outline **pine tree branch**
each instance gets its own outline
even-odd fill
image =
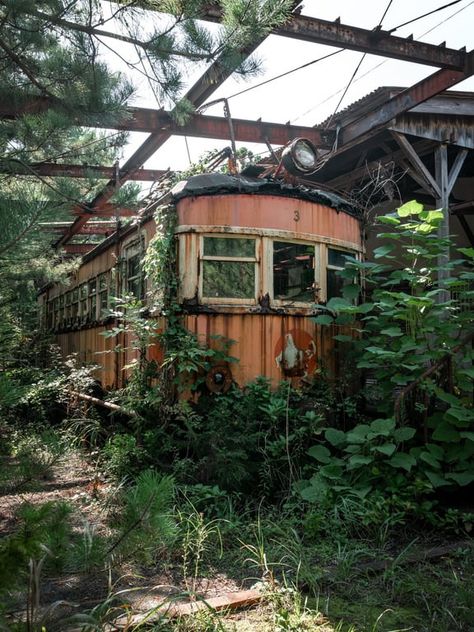
[[[0,38],[0,47],[7,55],[20,69],[23,73],[41,92],[41,93],[54,99],[55,97],[48,89],[39,82],[35,76],[19,56]]]
[[[144,42],[133,37],[120,34],[97,28],[93,26],[81,24],[60,18],[56,16],[33,10],[22,9],[23,13],[40,19],[45,20],[51,24],[65,28],[85,33],[89,35],[106,37],[138,46],[143,49],[163,53],[167,55],[182,57],[192,60],[201,60],[208,61],[210,56],[206,53],[192,53],[176,49],[158,48],[154,46],[152,41]],[[0,5],[8,6],[7,0],[0,0]]]

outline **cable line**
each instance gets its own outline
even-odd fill
[[[451,6],[456,5],[463,0],[453,0],[453,1],[424,14],[398,25],[387,31],[390,34],[402,27],[417,21],[423,18],[431,15]]]

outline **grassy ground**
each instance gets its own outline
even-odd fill
[[[4,630],[51,631],[61,630],[112,630],[108,623],[114,617],[152,613],[160,603],[192,598],[203,599],[257,585],[264,591],[259,605],[239,612],[215,613],[207,608],[199,615],[166,622],[163,616],[139,627],[125,624],[124,629],[151,629],[164,632],[245,632],[256,631],[267,632],[356,632],[410,630],[417,632],[474,631],[474,549],[465,535],[449,536],[410,527],[394,530],[383,524],[371,529],[357,524],[353,513],[337,514],[327,526],[310,517],[299,515],[295,507],[284,512],[271,509],[244,512],[233,510],[230,504],[216,516],[193,506],[181,495],[153,532],[153,524],[135,525],[119,531],[120,514],[128,509],[119,499],[121,489],[107,481],[77,450],[69,450],[55,439],[24,436],[9,440],[9,449],[4,451],[1,470],[0,527],[2,531],[0,585]],[[437,557],[422,560],[424,551],[448,545]],[[41,514],[41,508],[48,505],[50,509]]]

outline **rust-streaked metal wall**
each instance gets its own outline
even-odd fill
[[[300,242],[344,249],[355,254],[362,252],[359,220],[352,215],[309,200],[275,195],[256,195],[235,193],[185,197],[177,202],[178,223],[176,228],[180,287],[179,298],[183,306],[185,326],[198,337],[199,341],[211,347],[218,345],[215,336],[235,341],[229,353],[240,361],[231,365],[233,379],[241,386],[263,374],[276,385],[282,379],[298,380],[313,373],[322,360],[326,368],[336,374],[338,369],[337,349],[330,330],[318,327],[312,320],[313,307],[278,303],[273,300],[270,279],[272,261],[259,249],[259,294],[252,305],[217,303],[208,306],[198,294],[202,235],[253,235],[264,244],[274,239]],[[116,345],[128,346],[130,342],[120,337],[107,338],[100,334],[113,325],[98,322],[56,333],[64,357],[75,352],[81,362],[100,364],[97,376],[106,388],[121,387],[126,377],[124,367],[133,359],[133,351],[117,355],[113,350]],[[134,231],[128,230],[119,240],[98,248],[96,254],[88,255],[70,284],[74,287],[114,267],[124,248],[138,236],[138,229],[147,245],[156,230],[154,220],[149,220]],[[39,299],[44,302],[58,296],[64,289],[57,285],[49,288]],[[150,356],[160,362],[161,351],[155,347],[150,350]],[[289,360],[290,356],[298,359],[298,370],[294,369]],[[165,326],[161,318],[157,326]],[[121,280],[115,276],[119,288]],[[322,259],[317,265],[324,266]]]

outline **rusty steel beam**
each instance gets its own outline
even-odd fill
[[[115,169],[111,167],[92,165],[86,165],[63,164],[44,162],[45,163],[30,164],[27,168],[19,163],[9,163],[4,166],[0,165],[0,172],[10,173],[21,176],[32,176],[36,175],[44,177],[95,178],[109,179],[114,177]],[[154,181],[158,180],[168,172],[166,170],[146,169],[140,169],[131,175],[130,180],[143,181]]]
[[[178,125],[173,119],[169,112],[143,108],[128,108],[129,118],[117,122],[114,128],[132,131],[151,132],[167,132],[176,135],[229,140],[229,126],[227,120],[223,117],[195,114],[183,125]],[[265,121],[232,118],[235,140],[242,142],[263,142],[267,141],[275,145],[284,145],[298,137],[306,137],[319,146],[330,147],[334,141],[334,132],[312,127],[276,123]]]
[[[382,56],[436,67],[463,70],[466,62],[466,55],[465,51],[435,45],[407,38],[395,36],[381,29],[365,29],[340,23],[340,20],[330,21],[308,16],[293,14],[286,23],[274,29],[272,34],[294,39]],[[200,15],[200,19],[213,22],[220,22],[222,14],[218,6],[210,2],[205,11]],[[147,10],[158,10],[146,0],[141,0],[137,3]]]
[[[99,234],[104,235],[108,235],[114,232],[116,228],[116,222],[112,220],[108,221],[99,221],[89,222],[84,226],[78,234],[83,235],[87,234],[90,235],[95,235]],[[72,222],[45,222],[39,224],[40,228],[46,231],[59,232],[63,233],[70,227]]]
[[[89,252],[99,244],[97,243],[87,243],[79,244],[69,243],[62,246],[62,247],[68,255],[83,255]]]
[[[340,135],[340,145],[347,145],[353,141],[377,130],[386,125],[393,119],[405,112],[474,74],[473,51],[469,55],[469,61],[464,71],[443,69],[436,72],[411,87],[404,90],[370,112],[342,128]]]
[[[223,117],[195,114],[183,125],[178,125],[173,119],[171,113],[166,111],[146,108],[129,107],[126,115],[112,124],[109,120],[105,123],[98,120],[93,124],[88,120],[87,125],[92,127],[151,133],[158,133],[165,132],[175,135],[229,140],[229,126],[227,120]],[[275,145],[284,145],[298,137],[306,137],[318,146],[331,147],[334,141],[334,132],[330,130],[324,130],[312,127],[283,124],[259,120],[237,119],[233,118],[232,122],[236,141],[245,142],[269,142]],[[0,117],[11,119],[25,113],[38,113],[48,109],[48,100],[43,98],[34,98],[21,107],[15,107],[8,103],[0,102]],[[112,173],[105,177],[112,178]],[[90,169],[99,169],[99,167],[91,167]],[[128,179],[139,179],[135,176]]]
[[[400,60],[408,61],[435,67],[463,70],[466,58],[464,51],[447,48],[411,39],[394,36],[385,31],[378,29],[370,30],[342,24],[338,21],[332,22],[306,16],[301,15],[293,17],[284,25],[275,29],[274,34],[315,43],[343,48]]]
[[[103,202],[96,206],[88,205],[90,206],[81,205],[77,205],[72,211],[73,214],[81,217],[87,217],[88,220],[95,216],[100,217],[134,217],[138,215],[138,211],[127,208],[120,208],[113,204],[107,202]]]

